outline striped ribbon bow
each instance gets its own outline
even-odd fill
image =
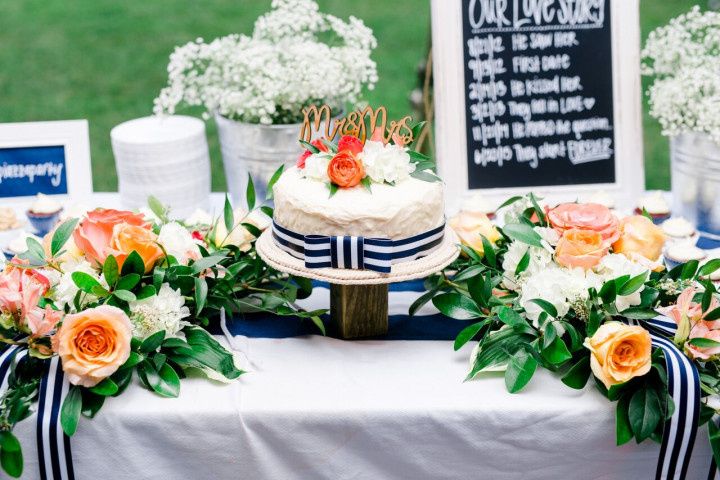
[[[665,423],[661,447],[656,472],[656,479],[675,479],[680,480],[686,478],[689,463],[696,436],[700,409],[700,383],[698,373],[693,363],[668,337],[673,337],[678,326],[666,317],[657,317],[646,321],[629,320],[630,324],[640,325],[650,333],[653,346],[663,350],[667,369],[669,393],[675,403],[675,409],[671,417]],[[711,468],[714,473],[714,464]]]
[[[291,255],[305,261],[305,268],[332,268],[370,270],[382,273],[390,273],[392,264],[410,261],[427,255],[443,242],[445,224],[409,238],[394,240],[383,238],[368,238],[357,236],[340,236],[302,235],[273,222],[273,237],[277,246]]]

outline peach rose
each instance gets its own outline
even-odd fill
[[[584,346],[591,351],[591,368],[595,376],[608,388],[628,381],[635,377],[645,375],[651,369],[651,339],[649,333],[640,326],[631,326],[618,322],[608,322],[600,326],[592,338],[586,338]]]
[[[639,255],[654,262],[660,257],[666,238],[664,232],[649,219],[641,215],[636,215],[622,219],[619,226],[620,236],[618,240],[613,243],[613,249],[615,253],[620,253],[632,259],[635,254]]]
[[[481,235],[486,237],[493,244],[500,239],[500,234],[485,213],[477,212],[469,212],[463,211],[448,221],[448,225],[453,229],[460,239],[462,244],[471,248],[480,254],[484,253],[483,245]]]
[[[329,162],[327,172],[331,182],[342,188],[348,188],[353,187],[359,184],[365,175],[363,164],[351,151],[345,150],[336,154]]]
[[[113,234],[108,252],[113,254],[116,258],[119,267],[121,267],[125,260],[132,251],[136,251],[143,260],[145,267],[145,274],[151,271],[158,259],[162,257],[163,252],[157,242],[157,235],[150,230],[143,227],[124,223],[115,226]]]
[[[572,229],[590,230],[600,233],[604,241],[609,245],[616,241],[619,237],[618,224],[618,219],[608,208],[602,205],[593,203],[578,204],[572,203],[565,203],[557,206],[547,212],[547,217],[550,224],[557,232],[561,237],[564,231]]]
[[[556,247],[555,256],[558,263],[563,266],[571,268],[579,267],[586,270],[596,266],[608,252],[609,248],[599,232],[589,230],[571,229],[564,231]]]
[[[93,387],[116,371],[129,358],[132,335],[129,317],[120,309],[106,304],[74,314],[67,315],[52,340],[53,351],[58,354],[62,362],[63,369],[70,383],[86,387]]]
[[[87,213],[87,217],[80,222],[73,233],[73,238],[77,247],[82,251],[89,262],[95,265],[102,265],[109,254],[109,250],[115,226],[123,223],[148,229],[150,227],[143,215],[130,212],[111,209],[97,209]]]

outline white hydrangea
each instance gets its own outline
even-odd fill
[[[609,254],[602,259],[596,270],[603,283],[626,275],[633,277],[643,274],[649,275],[648,269],[641,264],[633,262],[623,255],[619,254]],[[645,288],[643,285],[639,290],[629,295],[622,296],[618,296],[615,303],[617,310],[621,312],[633,306],[641,305],[641,293]]]
[[[191,315],[189,309],[185,304],[185,300],[179,289],[174,291],[168,284],[162,284],[157,294],[151,297],[130,303],[132,329],[134,337],[144,339],[161,330],[165,330],[167,337],[175,337],[187,323],[181,320]]]
[[[329,182],[329,177],[327,171],[331,156],[325,153],[320,153],[316,154],[312,154],[308,156],[305,162],[305,166],[300,172],[307,178],[324,182]]]
[[[523,284],[519,302],[526,312],[527,318],[531,320],[537,329],[539,326],[539,317],[543,311],[541,307],[530,301],[534,299],[542,299],[547,301],[553,305],[557,311],[560,318],[569,312],[571,302],[568,298],[568,286],[572,276],[568,270],[553,266],[549,266],[530,276],[529,276]]]
[[[534,247],[523,242],[515,241],[510,244],[506,253],[503,259],[502,267],[505,273],[504,278],[504,285],[512,290],[517,290],[525,279],[554,264],[553,256],[554,254],[554,248],[559,240],[559,236],[554,229],[545,227],[535,227],[534,229],[541,237],[544,248]],[[515,275],[518,265],[527,252],[529,252],[529,262],[527,268],[519,275]]]
[[[197,244],[188,230],[183,226],[176,222],[170,222],[161,227],[158,237],[158,243],[163,246],[168,255],[175,257],[180,264],[187,264],[190,259],[197,259],[201,255]]]
[[[301,108],[312,103],[325,103],[340,109],[346,102],[356,103],[364,86],[372,89],[377,80],[376,63],[369,57],[377,42],[371,31],[360,19],[352,17],[347,21],[320,12],[315,0],[273,0],[271,11],[257,19],[252,37],[232,34],[207,43],[201,38],[177,48],[170,56],[168,85],[155,100],[154,113],[174,113],[178,104],[183,103],[190,106],[204,105],[207,112],[246,122],[267,124],[294,123],[301,120]]]
[[[375,141],[367,140],[359,157],[362,161],[367,176],[373,181],[377,183],[394,183],[408,178],[415,169],[415,164],[411,162],[407,149],[398,145],[392,144],[385,144],[380,141]]]

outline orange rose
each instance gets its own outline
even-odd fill
[[[80,222],[73,233],[73,238],[76,246],[82,251],[89,262],[95,265],[102,265],[109,254],[108,250],[113,236],[114,227],[119,224],[124,223],[149,229],[150,226],[142,215],[126,211],[120,211],[112,209],[97,209],[87,213],[87,217]]]
[[[586,270],[593,267],[599,263],[604,256],[608,253],[609,247],[603,240],[602,235],[598,232],[590,230],[571,229],[564,231],[557,245],[555,252],[556,259],[559,264],[569,268],[580,267]]]
[[[327,173],[332,183],[342,188],[349,188],[358,185],[365,175],[363,164],[351,151],[346,150],[338,153],[332,158],[328,165]]]
[[[631,259],[636,254],[646,258],[652,261],[656,261],[660,257],[666,238],[664,232],[649,219],[641,215],[635,215],[623,219],[620,223],[620,237],[613,245],[614,252],[623,254]]]
[[[618,229],[618,219],[608,208],[599,204],[589,203],[583,204],[568,203],[559,205],[547,212],[547,217],[550,224],[557,232],[561,237],[564,231],[572,229],[591,230],[600,233],[604,241],[609,245],[616,241],[620,235]]]
[[[585,340],[585,345],[591,352],[591,368],[595,376],[608,388],[628,381],[635,377],[645,375],[651,369],[651,339],[648,331],[639,326],[631,326],[618,322],[607,322],[601,326],[592,337]]]
[[[115,226],[109,250],[116,258],[119,267],[121,267],[125,260],[132,251],[136,251],[143,260],[145,267],[145,273],[149,273],[152,269],[158,259],[162,257],[163,253],[157,242],[157,235],[150,230],[143,227],[124,223]]]
[[[131,323],[128,317],[121,309],[106,305],[102,305],[97,307],[66,316],[61,326],[51,340],[53,349],[61,359],[64,373],[68,376],[69,383],[86,387],[93,387],[112,374],[128,359],[130,352],[130,343],[132,338]]]
[[[485,213],[477,212],[468,212],[464,211],[449,220],[448,224],[458,236],[463,244],[471,248],[481,254],[485,253],[482,241],[481,235],[486,237],[493,244],[500,239],[500,235]]]

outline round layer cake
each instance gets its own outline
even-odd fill
[[[373,183],[370,191],[360,185],[353,188],[340,189],[331,197],[328,187],[323,183],[313,179],[305,178],[297,168],[293,167],[285,172],[274,186],[274,221],[281,226],[304,235],[352,236],[386,238],[397,240],[410,237],[433,229],[444,223],[443,187],[441,182],[429,182],[410,177],[398,182],[394,185]]]

